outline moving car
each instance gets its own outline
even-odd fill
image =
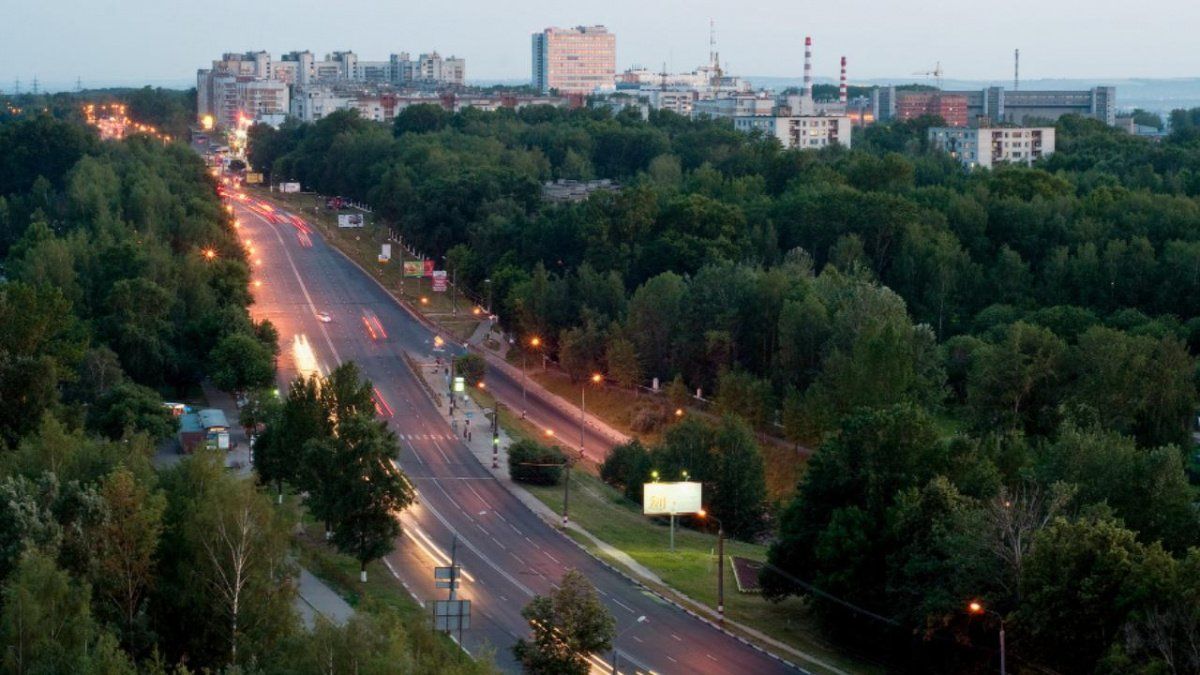
[[[326,312],[318,312],[317,317],[321,322],[328,323],[332,322],[331,316]]]

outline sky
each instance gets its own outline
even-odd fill
[[[221,53],[265,49],[274,55],[307,48],[319,56],[335,50],[353,49],[361,60],[384,60],[394,51],[450,53],[467,59],[467,80],[516,80],[530,77],[530,34],[546,27],[601,23],[617,34],[617,70],[637,65],[683,72],[707,61],[709,20],[715,20],[721,62],[734,74],[796,78],[801,74],[804,35],[814,38],[814,75],[836,79],[840,55],[849,59],[849,79],[912,77],[941,63],[947,79],[1011,79],[1014,48],[1021,48],[1021,79],[1067,78],[1200,77],[1200,49],[1195,48],[1195,27],[1200,24],[1200,1],[1170,0],[1144,5],[1108,0],[1013,0],[987,8],[974,0],[836,1],[759,0],[744,2],[705,0],[453,0],[446,2],[335,0],[293,2],[137,0],[9,0],[0,21],[0,91],[10,92],[18,76],[26,92],[36,76],[44,88],[73,88],[78,77],[85,87],[147,84],[184,86]]]

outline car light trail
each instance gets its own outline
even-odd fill
[[[373,390],[373,395],[377,414],[382,417],[385,416],[390,418],[394,416],[394,412],[377,388]]]
[[[320,370],[316,356],[306,335],[302,334],[298,334],[293,337],[292,352],[293,359],[297,371],[302,377],[306,379],[314,375],[320,375]]]

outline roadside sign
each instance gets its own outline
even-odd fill
[[[447,278],[447,274],[445,270],[434,270],[432,273],[432,288],[433,292],[446,292],[448,285]]]
[[[462,376],[455,376],[453,383],[453,392],[460,393],[465,391],[465,378]]]
[[[423,275],[428,277],[432,277],[434,272],[434,261],[430,259],[425,259],[427,260],[423,260]]]
[[[695,513],[701,511],[701,483],[695,482],[675,482],[671,483],[644,483],[643,511],[644,515],[667,515]]]
[[[462,631],[470,628],[470,614],[471,600],[435,600],[434,605],[434,630],[451,631]]]
[[[423,265],[421,260],[404,260],[403,264],[404,276],[411,278],[418,278],[423,276]]]

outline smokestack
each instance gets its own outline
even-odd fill
[[[1014,49],[1014,90],[1019,90],[1019,49]]]
[[[848,99],[847,80],[847,60],[845,56],[841,56],[841,72],[840,77],[839,100],[843,105],[847,103]]]
[[[802,95],[811,99],[813,94],[811,65],[812,57],[812,40],[810,36],[806,36],[805,41],[804,72],[803,70],[803,90]]]

